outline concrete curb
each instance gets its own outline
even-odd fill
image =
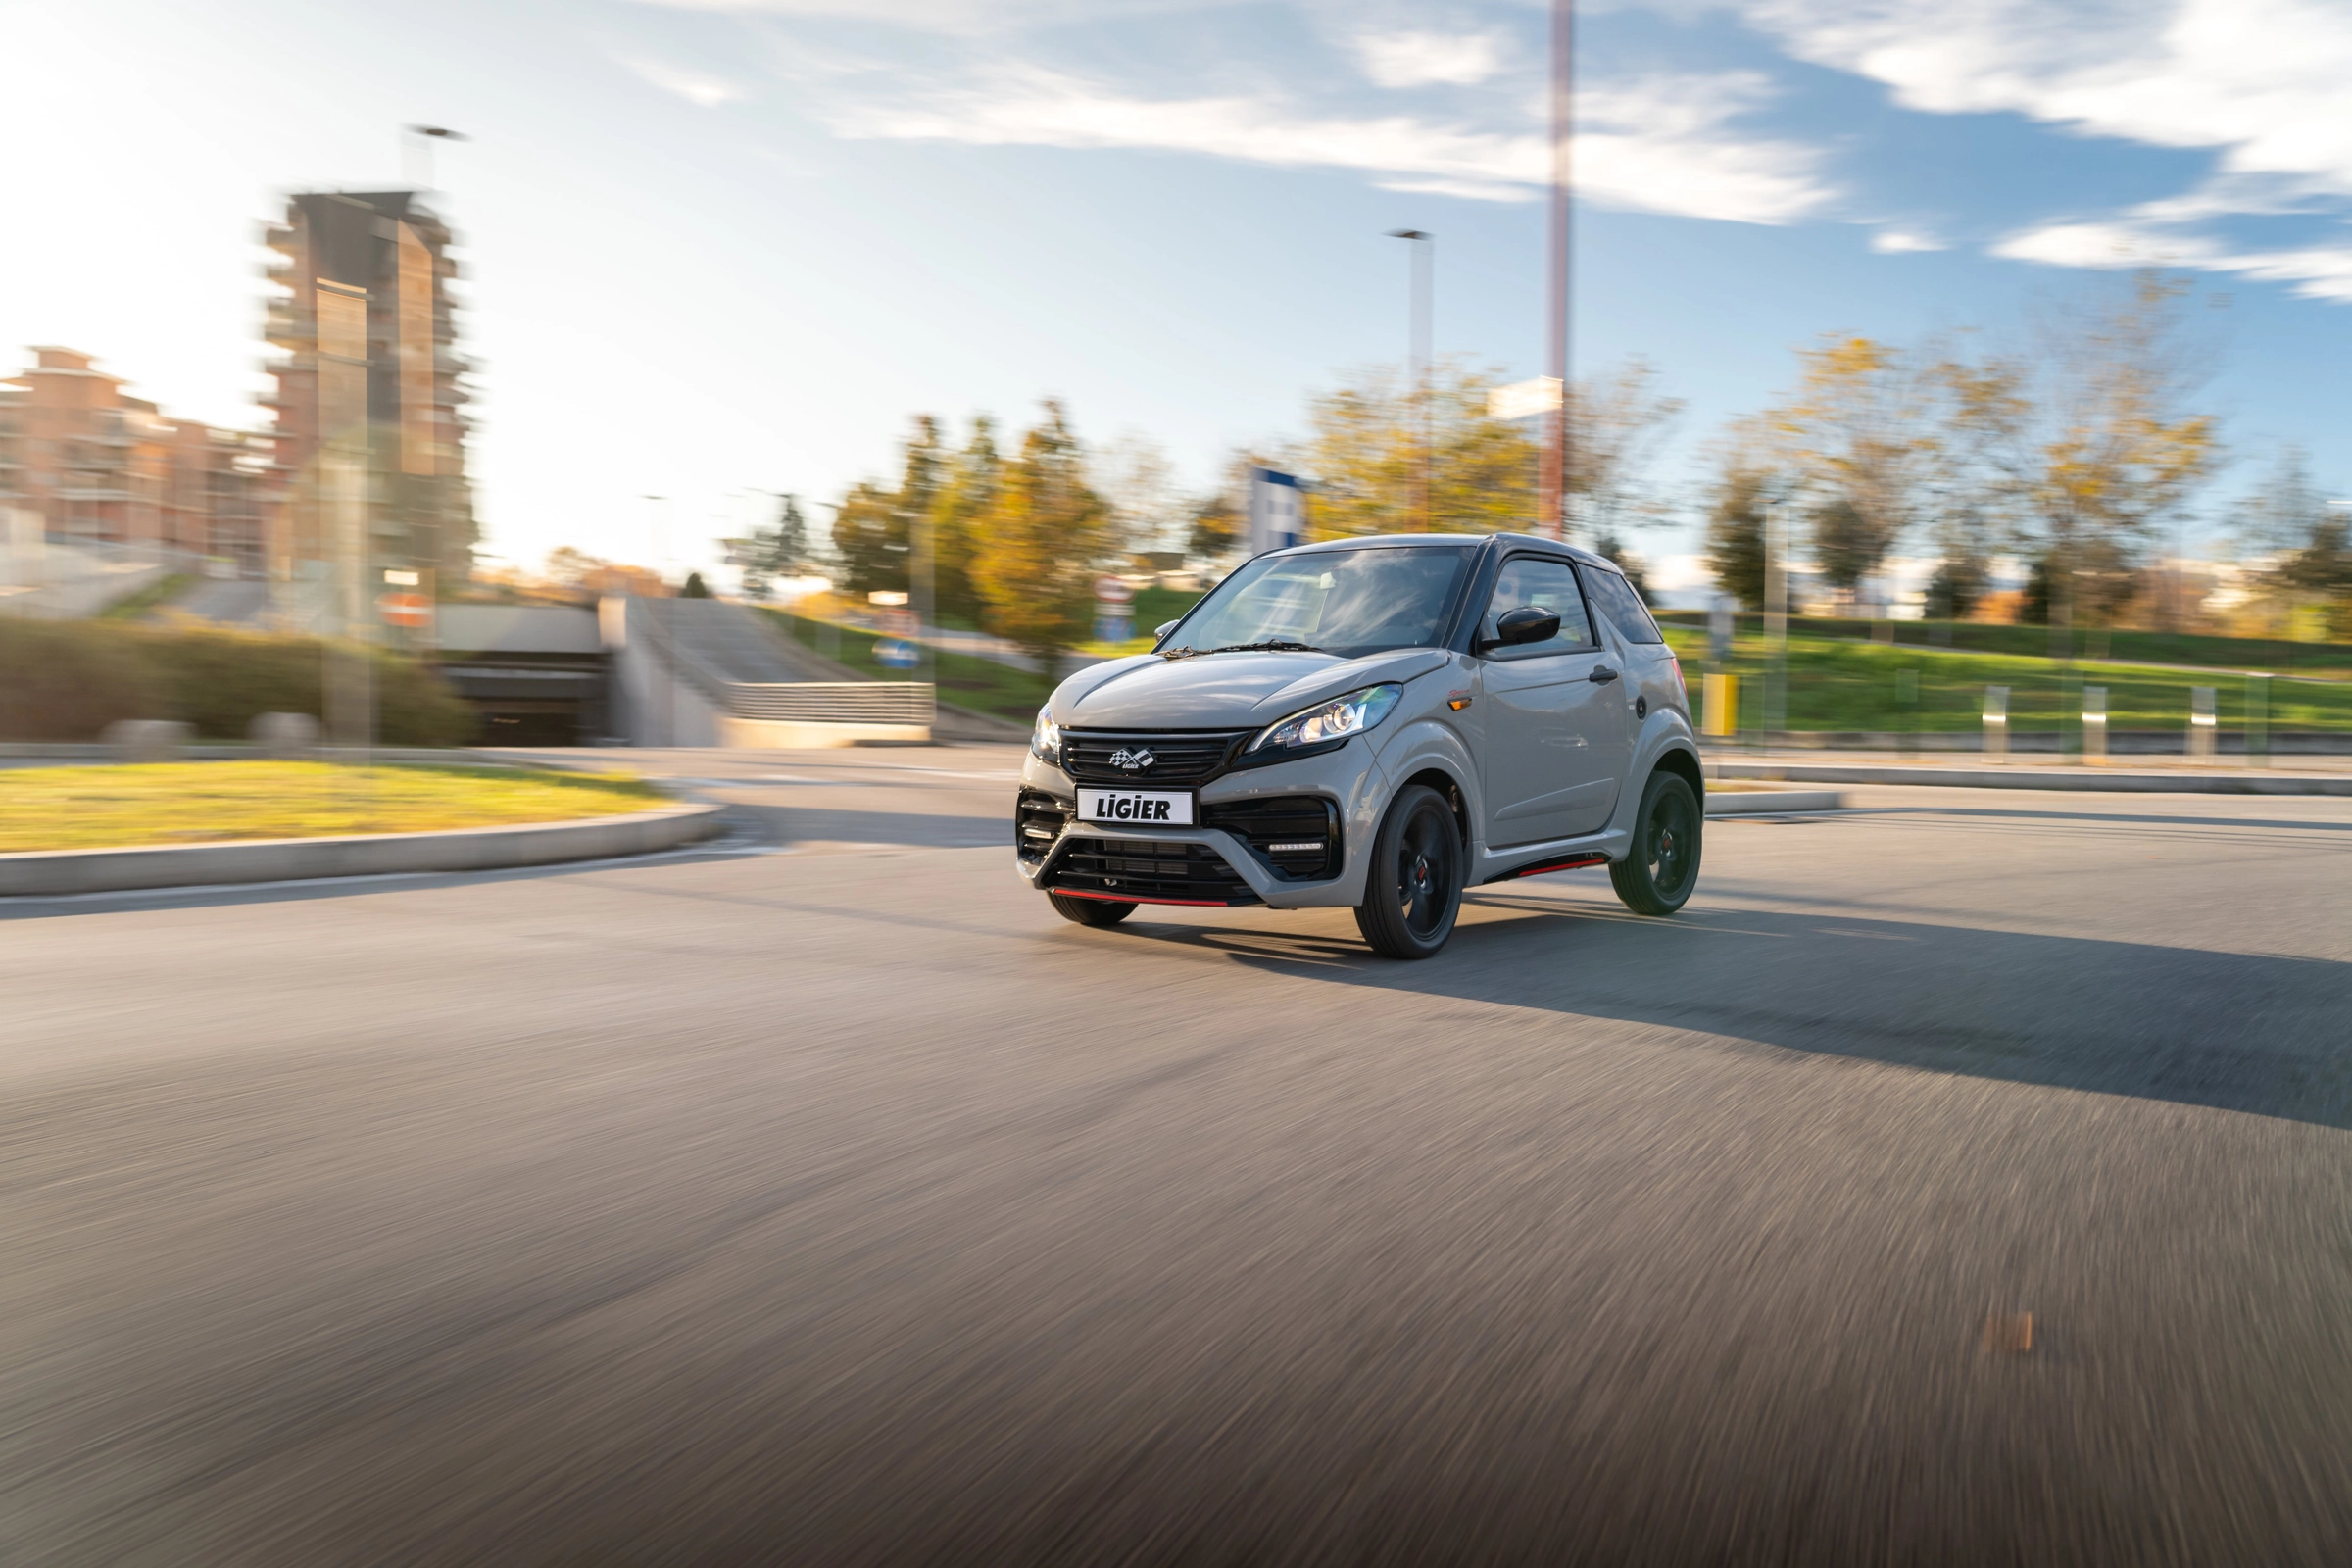
[[[680,804],[632,814],[515,826],[331,838],[242,841],[200,845],[0,854],[0,896],[49,896],[394,873],[484,871],[641,855],[681,847],[716,833],[721,805]]]
[[[1704,771],[1709,778],[1776,780],[1802,783],[1885,784],[1973,788],[2091,792],[2301,795],[2352,796],[2352,774],[2325,775],[2269,772],[2135,771],[2105,767],[2041,768],[2018,766],[1878,765],[1726,760],[1706,761]]]
[[[1843,792],[1825,790],[1803,791],[1710,791],[1705,796],[1704,815],[1715,816],[1843,809],[1848,803]]]

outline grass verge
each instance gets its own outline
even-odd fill
[[[316,761],[237,761],[8,769],[0,772],[0,854],[426,831],[534,823],[628,813],[657,807],[665,799],[642,781],[624,777],[480,768],[407,766],[353,767]]]
[[[2185,730],[2195,685],[2214,688],[2220,727],[2236,730],[2245,723],[2249,689],[2244,669],[2216,668],[2210,673],[2111,663],[2074,665],[2071,671],[2049,659],[1799,635],[1792,627],[1788,642],[1788,728],[1793,731],[1958,732],[1982,730],[1986,686],[2007,686],[2011,730],[2064,731],[2081,723],[2083,686],[2104,687],[2111,730]],[[2352,685],[2278,677],[2267,682],[2267,724],[2273,730],[2352,731]],[[1731,668],[1741,677],[1740,720],[1743,729],[1763,729],[1768,648],[1761,636],[1736,639]],[[1705,633],[1670,623],[1664,629],[1697,697],[1698,674],[1709,667]]]

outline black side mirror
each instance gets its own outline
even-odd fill
[[[1497,635],[1491,645],[1513,646],[1544,642],[1557,635],[1561,619],[1556,612],[1532,606],[1523,606],[1504,612],[1498,619],[1496,625]]]

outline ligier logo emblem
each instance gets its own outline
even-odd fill
[[[1148,748],[1131,750],[1123,748],[1112,753],[1109,759],[1111,764],[1125,771],[1138,772],[1149,769],[1157,760]]]

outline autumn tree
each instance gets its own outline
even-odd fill
[[[2213,472],[2220,457],[2217,420],[2187,407],[2207,370],[2186,340],[2180,305],[2187,283],[2149,270],[2105,293],[2077,303],[2036,327],[2034,352],[2024,363],[2008,439],[2020,511],[2047,576],[2051,625],[2060,633],[2078,620],[2105,623],[2132,591],[2132,554],[2149,541]]]
[[[1939,446],[1940,381],[1933,361],[1871,338],[1832,334],[1799,353],[1798,384],[1763,417],[1790,489],[1790,500],[1809,524],[1814,560],[1831,585],[1850,592],[1877,569],[1893,545],[1917,521]]]
[[[995,631],[1028,649],[1051,673],[1061,651],[1084,640],[1091,629],[1094,578],[1118,551],[1116,517],[1089,481],[1084,454],[1059,402],[1048,400],[1041,421],[1023,435],[1018,455],[1004,466],[995,504],[987,515],[971,571]]]
[[[985,415],[974,417],[971,436],[962,450],[945,464],[928,514],[932,557],[935,616],[960,622],[977,622],[984,617],[985,603],[973,577],[974,562],[980,550],[988,518],[997,504],[1004,466],[997,449],[994,419]]]
[[[1312,435],[1303,459],[1315,482],[1310,501],[1310,531],[1318,538],[1422,530],[1491,532],[1526,528],[1534,507],[1536,446],[1524,430],[1487,413],[1494,378],[1448,361],[1435,368],[1425,394],[1417,394],[1385,372],[1373,372],[1312,400],[1309,416]],[[1430,470],[1428,513],[1421,503],[1422,395],[1428,399]]]
[[[843,569],[842,587],[858,597],[875,590],[906,591],[909,587],[909,563],[915,527],[931,507],[939,489],[943,460],[938,419],[918,415],[903,453],[902,473],[896,488],[887,488],[880,481],[866,480],[854,485],[837,507],[831,541]]]

